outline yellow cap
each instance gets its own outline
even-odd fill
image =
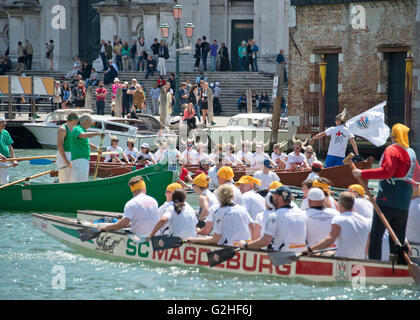
[[[252,184],[260,186],[261,184],[261,180],[255,178],[251,176],[242,176],[238,182],[237,181],[236,185],[241,184]]]
[[[130,186],[131,191],[134,192],[139,190],[146,189],[146,182],[145,184],[144,180],[142,180],[140,181],[135,184]]]
[[[209,178],[203,173],[201,173],[193,180],[193,184],[199,187],[207,188],[209,184]]]
[[[229,181],[234,178],[234,173],[232,168],[227,166],[223,166],[225,167],[220,168],[218,172],[218,177],[222,178]]]
[[[284,185],[280,182],[278,181],[274,181],[270,184],[269,189],[270,190],[275,190],[280,187]]]
[[[327,184],[323,183],[318,180],[315,180],[313,183],[313,187],[322,189],[325,192],[329,195],[330,193],[330,186]]]
[[[183,189],[182,185],[181,185],[178,183],[175,183],[168,185],[166,189],[166,191],[173,192],[176,190]]]
[[[409,148],[409,143],[408,132],[411,130],[408,127],[400,123],[398,123],[394,125],[392,129],[392,135],[395,139],[396,142],[405,148]]]
[[[359,195],[363,197],[365,196],[365,192],[364,188],[361,185],[357,184],[353,184],[355,185],[351,185],[347,188],[350,189],[351,189],[358,193]]]

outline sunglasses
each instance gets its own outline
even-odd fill
[[[300,150],[302,148],[300,147],[294,147],[295,150]]]
[[[193,145],[192,144],[188,144],[187,147],[192,147]]]

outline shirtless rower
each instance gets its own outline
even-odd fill
[[[57,146],[58,150],[57,161],[56,163],[58,167],[58,177],[60,183],[70,183],[71,181],[72,166],[71,161],[71,133],[74,127],[78,125],[79,118],[76,112],[72,112],[68,114],[66,123],[59,127],[57,137]]]

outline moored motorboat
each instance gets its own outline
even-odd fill
[[[167,163],[160,163],[137,171],[115,177],[84,182],[72,183],[43,183],[19,184],[0,190],[0,210],[10,212],[41,212],[39,211],[76,213],[79,209],[105,210],[122,212],[124,205],[133,197],[127,184],[132,177],[138,176],[142,176],[147,185],[147,193],[154,198],[161,204],[165,201],[164,189],[161,187],[171,184],[177,173],[169,171]]]
[[[302,279],[315,282],[327,282],[336,284],[343,283],[348,284],[361,283],[387,285],[405,285],[414,283],[407,266],[394,265],[390,263],[370,260],[355,260],[323,256],[301,257],[298,261],[275,267],[266,251],[243,250],[236,253],[234,258],[210,269],[214,271],[229,272],[234,274],[268,276],[272,276],[280,278]],[[79,230],[89,228],[88,224],[76,219],[60,217],[44,214],[33,214],[33,226],[73,248],[91,254],[98,254],[104,257],[117,258],[134,261],[144,261],[167,265],[177,265],[191,267],[201,267],[210,270],[207,253],[221,248],[217,246],[190,244],[186,244],[178,248],[161,251],[153,251],[150,241],[137,243],[130,239],[129,234],[123,231],[115,231],[101,234],[95,239],[84,242],[80,241]]]

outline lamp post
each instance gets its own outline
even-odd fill
[[[175,105],[173,109],[172,115],[175,116],[179,115],[181,113],[180,92],[179,94],[180,88],[179,65],[179,54],[181,47],[184,47],[182,36],[180,29],[180,23],[182,15],[182,6],[176,0],[176,4],[173,8],[173,16],[176,23],[176,29],[173,35],[172,40],[170,47],[175,43],[176,53],[176,67],[175,80],[176,84],[175,93]],[[194,32],[194,25],[190,22],[185,25],[185,32],[189,45]],[[161,32],[162,38],[167,39],[169,38],[169,25],[165,22],[161,27]]]

